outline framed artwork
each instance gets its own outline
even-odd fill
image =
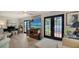
[[[75,12],[70,12],[66,13],[66,24],[67,26],[71,26],[74,22],[79,21],[79,11],[73,11]]]

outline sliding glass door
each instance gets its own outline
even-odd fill
[[[55,17],[54,20],[54,36],[57,37],[62,38],[62,17]]]
[[[53,21],[54,25],[53,23],[54,27],[51,29],[54,29],[53,34],[52,32],[53,36],[51,36],[55,39],[60,40],[62,40],[63,35],[64,31],[64,15],[58,15],[53,17]]]
[[[51,38],[57,40],[62,40],[64,32],[64,15],[63,14],[61,15],[52,16],[48,17],[45,17],[44,22],[44,37]]]
[[[51,38],[51,17],[46,17],[44,21],[44,36],[47,37]]]

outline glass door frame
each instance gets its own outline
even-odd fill
[[[51,19],[51,24],[50,24],[52,28],[52,20],[51,16],[47,16],[49,17],[45,17],[44,20],[44,37],[49,38],[53,39],[51,38],[53,37],[45,35],[45,31],[46,29],[45,28],[46,24],[45,23],[47,18],[51,18],[50,21]],[[53,29],[51,28],[50,28],[51,30]],[[52,36],[52,33],[51,34]]]
[[[59,40],[61,41],[64,36],[64,14],[60,14],[62,15],[58,15],[52,16],[52,39]],[[62,37],[61,38],[57,37],[54,36],[54,31],[55,33],[54,28],[54,23],[55,25],[54,18],[56,17],[62,17]]]
[[[52,16],[44,17],[44,37],[57,40],[62,41],[62,39],[64,36],[64,14],[60,14],[60,15],[56,15]],[[56,17],[60,17],[61,15],[62,18],[62,38],[55,37],[54,34],[54,18]],[[51,18],[51,36],[49,36],[45,35],[45,29],[46,31],[45,26],[46,26],[45,23],[46,19],[45,21],[46,18]]]

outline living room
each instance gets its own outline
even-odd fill
[[[79,1],[77,0],[0,0],[0,59],[65,59],[79,59],[79,27],[79,7],[78,9]]]
[[[70,24],[70,22],[72,22],[67,20],[72,19],[71,16],[75,17],[74,18],[74,19],[78,19],[79,15],[78,16],[79,12],[75,11],[77,12],[70,11],[72,12],[66,11],[0,11],[0,48],[78,48],[79,46],[78,34],[77,37],[75,33],[75,36],[74,34],[72,38],[71,33],[73,34],[73,33],[77,27],[74,28],[72,25],[74,24],[71,24],[71,26],[66,24]],[[55,22],[55,18],[57,19],[56,22],[56,25]],[[58,22],[59,25],[57,25]],[[73,32],[72,30],[73,28]]]

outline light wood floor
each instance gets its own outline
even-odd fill
[[[34,44],[39,41],[35,40],[37,39],[27,38],[26,34],[22,33],[16,35],[15,36],[14,34],[10,41],[10,48],[36,48]]]

